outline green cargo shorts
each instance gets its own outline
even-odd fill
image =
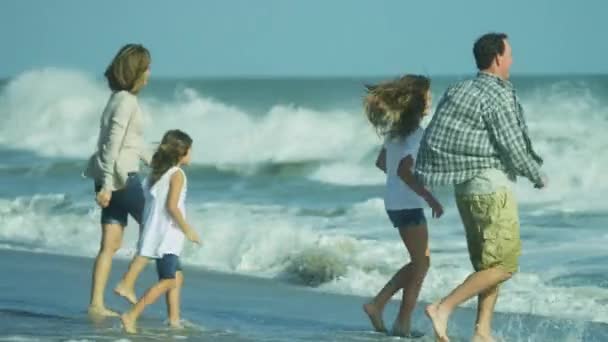
[[[469,254],[474,269],[478,271],[496,267],[500,267],[510,273],[516,272],[518,268],[518,261],[521,251],[520,229],[517,204],[514,194],[509,189],[501,189],[496,192],[487,194],[456,194],[456,202],[465,229]]]

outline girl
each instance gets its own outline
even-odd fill
[[[151,164],[152,171],[144,183],[146,194],[144,217],[144,226],[139,248],[139,256],[156,259],[156,264],[159,282],[148,290],[130,310],[120,317],[127,333],[136,333],[136,322],[146,306],[155,302],[159,296],[168,293],[166,297],[169,317],[169,324],[173,327],[180,327],[180,294],[183,278],[179,258],[185,238],[199,245],[200,240],[196,232],[185,220],[185,202],[187,186],[186,176],[181,167],[190,164],[192,140],[187,134],[179,130],[171,130],[165,134],[158,149],[153,156]]]
[[[102,115],[96,152],[90,157],[84,176],[94,179],[97,204],[102,208],[101,217],[102,237],[99,251],[94,264],[92,279],[89,313],[92,317],[119,316],[116,312],[106,309],[104,301],[104,293],[111,267],[113,255],[120,247],[129,214],[141,225],[144,206],[144,195],[138,175],[140,160],[148,164],[151,157],[144,147],[142,114],[138,103],[137,94],[146,86],[150,73],[150,53],[144,46],[135,44],[128,44],[120,49],[104,73],[112,92]],[[130,267],[135,278],[145,266],[145,259],[136,257]],[[128,295],[119,284],[115,291],[124,297]]]
[[[423,200],[431,207],[433,217],[441,217],[443,208],[433,195],[417,181],[413,174],[413,168],[423,131],[419,124],[430,108],[430,80],[424,76],[407,75],[397,80],[368,87],[368,94],[365,100],[365,111],[368,119],[380,135],[386,139],[377,159],[376,166],[386,173],[386,189],[384,199],[387,214],[394,227],[398,229],[400,235],[410,256],[410,262],[401,268],[375,297],[363,307],[375,330],[379,332],[386,332],[382,316],[385,305],[398,290],[403,289],[403,295],[400,309],[392,330],[393,335],[408,337],[415,337],[410,331],[410,321],[421,287],[429,266],[428,231],[423,209]]]

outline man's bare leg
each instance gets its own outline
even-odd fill
[[[426,311],[427,316],[431,319],[435,333],[439,341],[449,341],[447,334],[447,323],[450,315],[457,306],[475,296],[507,280],[511,277],[511,273],[505,271],[498,267],[488,269],[473,273],[460,285],[455,289],[446,297],[440,301],[427,306]]]
[[[473,341],[478,342],[493,342],[494,340],[492,336],[491,325],[493,315],[499,292],[499,285],[488,289],[478,295],[478,300],[477,317],[474,338],[473,336]]]

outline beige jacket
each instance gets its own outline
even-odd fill
[[[83,174],[85,177],[92,178],[103,186],[102,188],[111,191],[118,190],[125,187],[129,172],[138,172],[140,167],[140,160],[149,165],[151,157],[150,151],[146,150],[143,137],[143,119],[141,110],[136,96],[126,91],[120,91],[112,94],[105,108],[101,119],[97,150],[90,158]]]

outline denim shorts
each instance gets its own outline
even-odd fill
[[[406,228],[418,225],[425,224],[426,222],[423,208],[417,208],[415,209],[388,210],[387,209],[387,213],[390,220],[395,228]]]
[[[140,178],[137,173],[130,173],[127,180],[125,187],[119,190],[113,191],[108,207],[102,209],[101,216],[101,224],[118,224],[124,227],[128,225],[128,216],[131,215],[137,223],[141,225],[143,215],[145,200],[143,188]],[[100,192],[101,185],[96,182],[95,187],[95,193]]]
[[[180,271],[182,270],[180,261],[179,256],[172,254],[165,254],[160,258],[156,259],[156,264],[157,272],[159,280],[168,279],[176,279],[176,272]]]

